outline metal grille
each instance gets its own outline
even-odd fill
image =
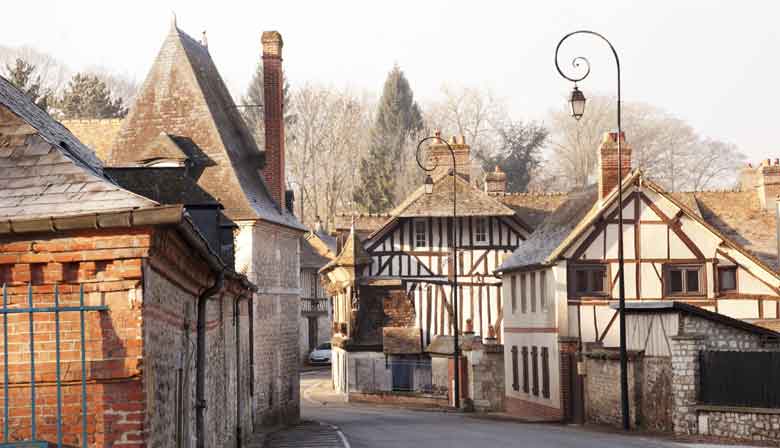
[[[79,313],[80,364],[81,370],[80,380],[81,392],[81,446],[87,448],[87,403],[85,333],[85,313],[89,311],[108,311],[108,306],[85,306],[83,284],[79,289],[78,306],[61,306],[60,301],[60,287],[55,285],[53,293],[53,306],[35,306],[33,298],[33,286],[28,284],[26,301],[11,304],[7,286],[3,284],[1,314],[3,323],[3,438],[0,446],[27,447],[48,447],[50,442],[39,439],[37,405],[44,397],[37,398],[36,394],[41,378],[46,378],[46,371],[36,374],[36,342],[35,315],[54,314],[54,334],[55,370],[54,381],[56,389],[56,443],[58,447],[63,447],[63,414],[61,355],[61,313]],[[29,437],[20,437],[26,440],[12,440],[9,424],[10,410],[12,404],[21,408],[29,407],[30,429]],[[11,354],[22,361],[11,363],[9,356],[9,325],[16,330],[26,328],[26,337],[21,337],[15,330],[14,340],[27,340],[27,350],[23,350],[23,344],[12,343],[15,351]],[[29,389],[29,404],[23,402],[19,404],[13,403],[9,390],[11,388]],[[17,373],[29,365],[29,381],[23,381]],[[40,353],[41,364],[50,363],[47,353]],[[14,364],[14,381],[9,381],[9,364]],[[23,319],[12,317],[27,314],[27,325],[23,325]],[[10,318],[16,321],[9,324]]]
[[[725,351],[701,351],[700,356],[700,403],[710,405],[776,408],[780,407],[780,383],[774,372],[780,372],[780,352],[747,352]]]

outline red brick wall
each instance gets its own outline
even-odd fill
[[[618,144],[616,132],[608,132],[604,134],[604,139],[599,150],[599,190],[600,198],[606,197],[618,183]],[[624,177],[628,174],[631,168],[631,159],[632,149],[626,142],[624,133],[621,137],[622,173]]]
[[[505,412],[521,419],[540,420],[559,421],[563,419],[562,410],[540,404],[516,398],[509,396],[505,396]]]
[[[283,107],[283,79],[281,54],[282,44],[281,36],[274,32],[265,32],[262,37],[263,45],[264,104],[265,134],[265,166],[263,170],[263,175],[273,197],[281,207],[285,207],[285,161]]]

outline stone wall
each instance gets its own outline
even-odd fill
[[[584,379],[586,420],[593,423],[603,424],[620,427],[622,423],[620,375],[620,359],[618,350],[604,349],[595,349],[585,354],[585,375]],[[630,423],[632,427],[636,427],[640,421],[638,411],[640,401],[643,357],[641,353],[630,352],[628,366],[628,391]]]
[[[240,223],[241,228],[238,238],[242,238],[241,233],[251,232],[250,236],[245,238],[251,242],[252,253],[236,259],[250,260],[247,276],[259,289],[254,298],[254,350],[255,374],[254,379],[255,423],[265,425],[280,423],[295,423],[299,418],[299,327],[300,307],[299,232],[257,221],[249,223]]]
[[[486,345],[478,341],[468,350],[464,350],[467,366],[468,395],[473,403],[475,410],[484,412],[499,411],[504,409],[505,387],[503,345],[492,344]]]
[[[754,409],[699,406],[697,409],[698,415],[697,419],[699,434],[764,442],[780,442],[780,410]]]

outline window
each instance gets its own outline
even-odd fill
[[[531,308],[531,312],[536,312],[536,274],[537,273],[533,272],[530,275],[530,296]]]
[[[527,308],[526,303],[526,275],[527,274],[524,273],[520,274],[520,287],[521,309],[521,313],[526,313]]]
[[[549,364],[549,352],[547,347],[543,347],[541,350],[542,366],[542,394],[543,398],[550,398],[550,387]]]
[[[590,295],[608,295],[607,265],[588,265],[586,266],[579,266],[573,267],[574,289],[574,294],[579,296]]]
[[[735,265],[730,267],[722,267],[718,268],[718,283],[720,291],[733,291],[737,290],[737,269]]]
[[[518,355],[518,351],[517,346],[513,346],[511,350],[512,356],[512,376],[513,380],[512,387],[514,391],[519,391],[519,374]]]
[[[538,347],[534,346],[533,345],[531,354],[532,366],[533,381],[532,386],[533,384],[532,391],[533,395],[539,396],[539,379],[538,372],[539,374],[538,363]]]
[[[522,349],[522,353],[523,375],[523,392],[529,393],[529,379],[528,356],[528,349],[525,345]]]
[[[319,278],[317,272],[313,272],[310,277],[311,281],[311,296],[309,297],[315,298],[319,298],[320,296],[318,290],[319,282]]]
[[[476,218],[475,225],[475,238],[476,242],[487,242],[487,218]]]
[[[703,293],[702,280],[703,265],[666,265],[665,274],[666,293],[669,295],[698,295]]]
[[[516,280],[517,276],[515,275],[511,275],[510,278],[510,286],[511,306],[511,310],[512,314],[514,314],[516,309],[516,293],[517,284]]]
[[[541,271],[540,274],[540,307],[543,311],[544,310],[546,306],[546,271]]]
[[[419,220],[414,222],[415,248],[427,246],[427,232],[426,221]]]

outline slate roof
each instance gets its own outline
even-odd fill
[[[192,177],[188,175],[184,167],[106,167],[105,172],[121,186],[129,190],[154,200],[162,204],[183,204],[188,206],[197,205],[218,205],[219,203],[216,199],[198,185]]]
[[[542,223],[547,216],[553,212],[568,199],[568,193],[541,193],[530,192],[526,193],[489,193],[489,195],[515,211],[528,225],[535,229]]]
[[[261,170],[264,158],[241,117],[206,47],[179,29],[174,23],[110,151],[108,163],[117,166],[136,165],[142,162],[166,156],[155,141],[161,133],[189,140],[205,157],[202,174],[197,178],[198,185],[223,204],[227,215],[234,220],[259,219],[300,230],[307,230],[284,207],[273,200],[262,178]]]
[[[300,265],[302,269],[316,269],[318,270],[335,258],[335,246],[331,249],[329,245],[320,237],[320,233],[309,232],[301,239],[301,246]],[[318,241],[322,243],[320,248],[315,247]],[[327,247],[328,252],[324,252],[325,247]]]
[[[423,186],[421,186],[411,194],[399,205],[389,212],[390,216],[403,218],[414,217],[441,217],[452,216],[453,212],[452,194],[453,190],[453,182],[450,176],[445,172],[435,177],[432,193],[426,194]],[[458,175],[456,178],[457,216],[515,216],[515,211],[500,202],[486,193],[479,190],[465,179]]]
[[[0,77],[0,193],[0,217],[8,219],[63,216],[82,213],[157,206],[155,202],[132,193],[121,188],[104,175],[102,164],[93,152],[72,135],[66,128],[30,101],[27,97],[4,78]]]

